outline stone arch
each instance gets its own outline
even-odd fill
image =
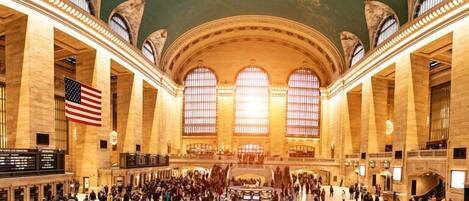
[[[363,45],[362,41],[354,34],[350,32],[345,31],[340,33],[340,38],[344,53],[344,58],[345,68],[348,69],[351,67],[351,58],[354,50],[357,45],[359,44]]]
[[[142,18],[145,5],[145,0],[129,0],[122,3],[115,8],[111,13],[108,20],[109,21],[114,14],[117,13],[125,18],[126,21],[129,27],[131,37],[131,43],[135,46],[136,46],[138,39],[138,34],[141,23]]]
[[[397,21],[399,25],[399,19],[396,13],[392,8],[385,4],[381,2],[371,0],[373,1],[365,1],[365,16],[369,33],[370,49],[373,49],[375,46],[378,29],[379,29],[382,23],[387,17],[392,16],[393,16]]]

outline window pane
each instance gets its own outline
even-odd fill
[[[430,125],[430,140],[436,140],[447,139],[449,134],[450,108],[450,95],[451,87],[450,83],[446,83],[438,86],[432,87],[431,92],[431,107],[430,120],[431,118]]]
[[[398,30],[398,25],[396,20],[394,17],[390,17],[385,20],[385,21],[381,26],[378,32],[377,43],[376,41],[376,46],[380,44],[390,37],[392,35]]]
[[[216,134],[216,119],[217,115],[216,111],[217,107],[217,91],[216,87],[217,81],[214,73],[209,68],[197,68],[188,74],[185,81],[184,100],[184,134]]]
[[[352,55],[351,65],[350,63],[351,67],[352,66],[356,63],[362,58],[363,58],[363,57],[365,53],[363,45],[360,44],[356,46]]]
[[[70,0],[70,2],[71,2],[82,9],[89,13],[93,14],[92,12],[92,8],[90,3],[89,0]]]
[[[120,15],[114,14],[111,19],[109,24],[110,24],[111,29],[117,33],[119,35],[125,40],[129,42],[130,42],[130,34],[129,29],[126,23],[122,17]]]
[[[416,17],[420,16],[421,15],[435,6],[443,1],[444,0],[421,0],[416,8]]]
[[[290,77],[288,83],[289,89],[288,87],[287,114],[287,135],[298,137],[319,137],[320,103],[320,89],[319,91],[320,83],[318,77],[314,75],[312,71],[305,69],[301,69],[294,72]]]
[[[148,41],[146,42],[145,42],[143,47],[143,51],[142,51],[145,57],[151,61],[152,63],[156,63],[155,56],[153,49],[153,47]]]
[[[6,110],[5,85],[4,83],[0,83],[0,148],[6,148],[7,146],[7,141],[6,122]]]
[[[235,134],[268,134],[269,117],[268,113],[269,101],[269,81],[266,73],[260,69],[255,67],[249,67],[240,72],[236,81],[236,102],[235,125]]]
[[[56,96],[55,99],[55,123],[56,141],[56,145],[57,149],[67,151],[68,146],[67,145],[68,127],[68,123],[65,116],[65,105],[64,98],[62,97]]]

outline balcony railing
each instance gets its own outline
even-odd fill
[[[447,156],[447,150],[445,149],[440,149],[436,150],[422,150],[408,151],[407,153],[407,157],[410,158],[446,158]]]
[[[392,158],[393,154],[392,152],[379,152],[375,153],[369,153],[368,156],[370,159],[381,158]]]
[[[346,154],[345,157],[347,159],[356,159],[360,158],[360,154],[359,153],[356,153],[352,154]]]

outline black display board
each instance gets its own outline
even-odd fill
[[[120,156],[120,167],[123,168],[134,168],[153,167],[168,166],[169,164],[169,157],[167,156],[157,155],[147,154],[125,153],[121,153]]]
[[[26,149],[0,149],[0,178],[21,176],[32,175],[51,174],[58,173],[64,173],[64,152],[56,150],[48,150]]]

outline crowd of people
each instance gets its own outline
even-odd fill
[[[185,200],[204,201],[223,200],[227,196],[224,194],[226,187],[225,180],[214,179],[218,177],[209,177],[209,174],[203,174],[195,172],[188,172],[187,176],[173,177],[169,179],[158,179],[145,183],[142,185],[137,187],[127,186],[125,188],[121,187],[113,187],[109,188],[105,187],[96,194],[93,190],[85,199],[85,201],[91,200],[108,201],[154,201],[158,200],[165,201],[187,201]]]
[[[239,165],[240,164],[257,164],[255,165],[264,164],[265,154],[261,153],[251,153],[247,152],[249,153],[244,153],[238,154]]]

